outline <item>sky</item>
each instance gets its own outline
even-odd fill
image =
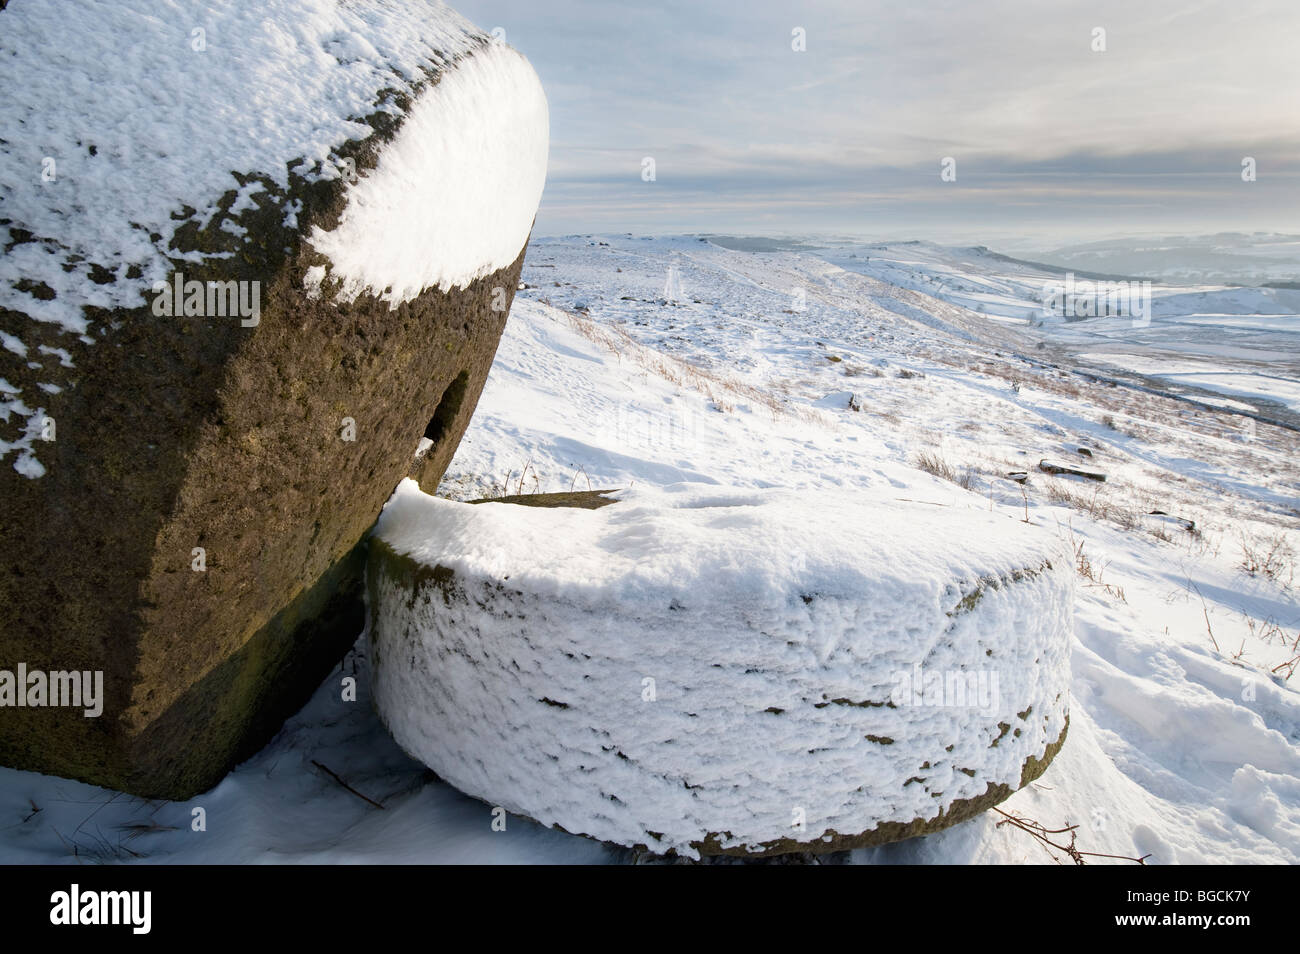
[[[1029,236],[1057,244],[1110,236],[1229,231],[1300,231],[1300,4],[1292,0],[891,0],[818,0],[804,4],[762,0],[452,0],[457,10],[528,55],[548,92],[551,126],[550,168],[535,235],[599,232],[814,235],[994,242]],[[1254,181],[1242,179],[1245,160],[1253,159]],[[646,159],[654,159],[654,181],[644,178]]]

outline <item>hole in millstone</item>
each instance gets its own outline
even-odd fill
[[[462,371],[445,390],[432,418],[427,425],[423,437],[435,446],[443,439],[460,410],[467,390],[468,382],[468,371]]]

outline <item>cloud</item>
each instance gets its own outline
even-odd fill
[[[537,228],[648,229],[667,219],[705,232],[716,228],[717,194],[767,229],[798,207],[800,222],[832,226],[848,217],[834,206],[837,194],[868,232],[886,207],[901,221],[908,205],[925,205],[929,217],[946,203],[955,229],[989,214],[992,193],[1005,197],[1007,215],[1036,225],[1053,212],[1063,224],[1095,218],[1098,211],[1182,221],[1205,217],[1207,227],[1247,227],[1296,208],[1295,156],[1300,155],[1300,124],[1295,123],[1300,66],[1292,38],[1300,34],[1300,6],[1281,0],[1189,5],[1183,0],[1056,0],[946,0],[910,6],[879,0],[831,0],[799,5],[764,0],[695,2],[461,0],[457,8],[484,27],[500,26],[536,66],[549,95],[552,113],[551,178]],[[939,192],[938,164],[945,155],[957,159],[958,187]],[[1261,180],[1248,186],[1237,175],[1244,155],[1258,158]],[[643,156],[655,157],[658,179],[650,185],[639,179]],[[791,50],[791,30],[806,31],[807,52]],[[1105,52],[1092,50],[1097,28],[1104,30]],[[1043,185],[1053,175],[1063,184],[1055,197]],[[1135,212],[1133,189],[1153,200]],[[1117,222],[1117,229],[1143,226],[1144,221]]]

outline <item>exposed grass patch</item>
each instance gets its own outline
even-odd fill
[[[914,462],[915,467],[932,475],[956,484],[966,490],[973,490],[978,483],[975,471],[969,467],[958,469],[954,467],[940,454],[936,451],[926,451],[917,455]]]
[[[1284,531],[1278,532],[1261,540],[1249,538],[1243,531],[1240,542],[1242,553],[1241,568],[1252,577],[1261,575],[1285,587],[1290,587],[1294,581],[1294,551]]]
[[[1044,492],[1048,500],[1054,504],[1066,506],[1095,520],[1110,522],[1125,530],[1132,530],[1141,526],[1141,515],[1135,508],[1118,505],[1104,492],[1106,485],[1097,484],[1084,487],[1069,481],[1057,478],[1048,478],[1043,482]]]
[[[1101,589],[1109,595],[1123,602],[1127,602],[1123,588],[1105,581],[1104,574],[1105,566],[1094,563],[1086,551],[1086,541],[1076,538],[1071,530],[1069,537],[1069,541],[1074,552],[1076,571],[1087,585]]]

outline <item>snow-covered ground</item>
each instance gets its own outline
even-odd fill
[[[1122,274],[1091,273],[1012,259],[983,248],[948,248],[920,242],[870,246],[840,243],[818,252],[822,257],[850,271],[920,291],[977,312],[998,323],[1037,328],[1036,342],[1071,366],[1092,367],[1109,374],[1131,372],[1124,377],[1167,388],[1169,392],[1219,406],[1214,393],[1246,396],[1254,413],[1300,424],[1300,288],[1151,282],[1149,289]],[[1150,293],[1148,313],[1077,321],[1045,313],[1044,300],[1070,287],[1074,296],[1101,297],[1117,285],[1126,292]]]
[[[1188,236],[1151,235],[1122,237],[1062,247],[1031,244],[1014,252],[1024,258],[1075,269],[1146,276],[1184,282],[1222,281],[1251,285],[1272,282],[1294,282],[1300,269],[1300,235],[1254,232]]]
[[[1066,541],[1079,569],[1069,738],[1047,773],[1001,806],[1053,829],[1076,824],[1079,849],[1165,863],[1300,862],[1300,652],[1300,599],[1295,580],[1295,548],[1300,541],[1300,434],[1242,414],[1256,392],[1228,387],[1219,406],[1158,392],[1159,374],[1131,382],[1078,374],[1078,353],[1192,360],[1217,348],[1220,372],[1297,382],[1297,303],[1280,289],[1157,286],[1150,326],[1121,319],[1046,321],[1034,314],[1048,273],[977,250],[914,245],[738,250],[699,238],[579,237],[533,241],[505,337],[473,422],[439,492],[448,497],[692,482],[742,487],[867,488],[944,506],[979,506],[1028,520]],[[268,746],[206,794],[186,803],[151,803],[73,782],[0,769],[0,857],[7,861],[138,860],[148,862],[343,861],[626,862],[635,855],[514,818],[494,831],[492,807],[458,794],[400,751],[370,709],[364,641]],[[823,859],[856,862],[1068,862],[993,812],[933,836]],[[1105,484],[1038,472],[1043,457],[1104,471]],[[1248,326],[1247,355],[1224,350],[1242,321]],[[196,808],[204,809],[206,831],[192,830]]]

